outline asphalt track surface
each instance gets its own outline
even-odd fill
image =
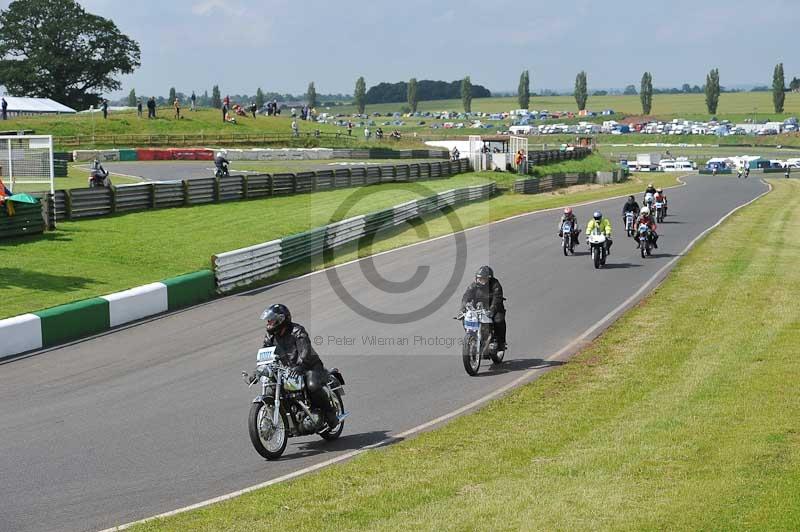
[[[670,215],[660,227],[660,247],[651,258],[641,259],[632,242],[619,233],[620,198],[575,208],[582,226],[596,208],[609,213],[616,227],[615,242],[606,269],[594,270],[583,242],[575,256],[563,257],[556,237],[557,213],[552,211],[523,216],[463,233],[466,253],[463,274],[456,261],[458,244],[452,236],[375,256],[374,269],[392,283],[378,289],[361,273],[368,261],[356,262],[249,293],[229,297],[73,344],[0,365],[0,474],[4,490],[0,502],[0,531],[96,530],[158,514],[267,481],[398,434],[464,406],[517,379],[526,369],[546,370],[562,362],[546,360],[631,297],[701,233],[734,208],[766,191],[763,182],[725,177],[687,177],[687,186],[669,190]],[[327,367],[340,367],[347,382],[345,404],[351,413],[340,441],[328,443],[315,436],[291,440],[282,460],[268,463],[251,448],[245,423],[255,389],[245,387],[239,372],[252,370],[262,335],[261,310],[274,301],[288,304],[297,321],[307,326]],[[464,333],[452,318],[475,268],[489,262],[504,285],[507,297],[510,352],[500,370],[483,367],[478,377],[469,377],[462,368],[458,342]],[[355,299],[371,307],[371,312],[411,313],[411,321],[389,325],[371,320],[350,309],[334,291],[330,271]],[[458,289],[442,296],[446,303],[429,314],[421,309],[438,295],[453,277]],[[417,288],[406,286],[419,265],[430,269]],[[388,345],[370,345],[372,336],[383,338]]]
[[[174,180],[208,178],[214,177],[214,161],[154,161],[140,162],[110,162],[104,163],[104,168],[112,174],[112,182],[114,174],[149,181],[169,181]],[[339,164],[329,164],[335,161],[280,161],[274,163],[281,173],[286,172],[286,168],[295,164],[296,172],[326,170],[367,165],[407,164],[417,162],[432,162],[427,158],[426,160],[381,160],[367,161],[362,164],[355,163],[344,166]],[[269,173],[274,172],[267,163],[263,171],[245,170],[237,168],[238,161],[232,161],[228,169],[232,175]],[[77,165],[88,172],[90,168],[89,163]],[[253,164],[255,161],[240,161],[244,164]]]

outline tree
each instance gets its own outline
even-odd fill
[[[649,72],[645,72],[642,77],[640,91],[640,98],[642,106],[642,111],[644,115],[648,115],[651,111],[652,105],[653,85],[652,87],[652,76]]]
[[[632,84],[625,86],[625,88],[623,94],[626,95],[637,95],[636,87]]]
[[[308,88],[306,94],[306,101],[309,108],[315,108],[317,104],[317,96],[314,83],[313,81],[309,83]]]
[[[417,96],[417,82],[416,78],[411,78],[408,83],[407,90],[407,101],[412,113],[415,113],[417,110],[418,101]]]
[[[785,81],[783,65],[784,64],[780,63],[775,66],[773,77],[773,82],[772,87],[774,111],[777,113],[783,113],[785,97]]]
[[[175,100],[177,98],[176,91],[175,87],[171,87],[169,91],[168,102],[170,104],[172,104]]]
[[[692,88],[690,84],[686,83],[685,82],[682,86],[682,89],[681,89],[683,93],[690,93],[692,92]]]
[[[258,109],[260,109],[264,106],[265,102],[265,97],[263,92],[260,86],[257,90],[255,98],[255,102]]]
[[[463,106],[466,113],[471,113],[472,90],[472,86],[471,81],[469,76],[466,76],[461,83],[461,97]]]
[[[212,87],[211,106],[218,109],[222,107],[222,103],[220,90],[217,84]]]
[[[22,96],[47,97],[74,108],[83,109],[100,102],[101,93],[121,89],[121,84],[115,76],[132,73],[140,64],[140,50],[137,43],[119,31],[115,24],[110,20],[88,13],[73,0],[16,0],[11,2],[6,10],[0,11],[0,79],[9,93]]]
[[[790,82],[789,87],[790,90],[795,92],[800,91],[800,81],[797,77],[793,77],[792,81]]]
[[[705,97],[708,113],[712,115],[716,114],[719,100],[720,90],[718,69],[712,69],[707,76],[705,87]]]
[[[588,97],[586,72],[581,71],[576,77],[574,93],[575,99],[579,110],[585,110]]]
[[[364,114],[366,105],[366,86],[365,81],[363,77],[359,77],[356,82],[354,93],[354,100],[358,110],[358,114]]]
[[[530,87],[529,72],[530,71],[526,70],[521,73],[518,90],[518,104],[521,109],[528,109],[530,101]]]
[[[137,103],[137,97],[134,89],[131,89],[127,98],[127,105],[130,107],[136,107]]]

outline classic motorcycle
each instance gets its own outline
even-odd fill
[[[471,376],[475,376],[479,371],[482,359],[491,359],[494,364],[501,364],[505,355],[505,351],[498,352],[497,345],[494,341],[494,324],[492,319],[479,301],[475,307],[471,303],[467,303],[465,312],[459,314],[455,319],[463,320],[463,326],[466,332],[462,348],[462,362],[467,373]]]
[[[626,233],[628,237],[633,237],[635,233],[634,220],[635,222],[635,215],[633,211],[627,211],[625,214],[625,227]]]
[[[652,247],[651,237],[650,233],[650,229],[647,224],[641,223],[638,228],[639,242],[639,248],[641,253],[641,257],[644,258],[651,255]]]
[[[606,250],[607,239],[605,235],[601,232],[599,228],[595,228],[591,234],[587,235],[588,243],[590,247],[592,260],[595,268],[598,269],[606,263],[607,249]]]
[[[218,178],[224,177],[228,177],[230,176],[228,166],[227,164],[223,164],[225,165],[215,167],[215,177]]]
[[[283,454],[289,438],[315,434],[319,434],[324,440],[336,440],[341,434],[344,427],[344,420],[349,414],[345,412],[342,397],[345,393],[343,389],[344,380],[339,370],[334,368],[328,371],[328,379],[323,389],[334,407],[339,421],[338,425],[332,429],[328,427],[322,412],[312,406],[306,390],[304,375],[292,376],[289,369],[275,357],[275,347],[260,348],[257,354],[257,366],[253,379],[245,371],[241,374],[249,387],[259,381],[262,388],[261,394],[253,399],[248,420],[249,433],[252,445],[259,454],[269,460],[276,460]]]
[[[565,221],[562,225],[562,247],[564,255],[566,256],[569,254],[574,254],[574,237],[572,225],[570,221]]]
[[[656,201],[654,205],[656,222],[659,223],[663,222],[664,216],[664,204],[660,201]]]

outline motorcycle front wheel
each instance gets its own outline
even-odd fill
[[[333,429],[319,434],[324,439],[330,441],[335,440],[340,437],[344,427],[344,419]],[[340,392],[338,391],[333,392],[334,396],[333,404],[336,411],[336,416],[341,416],[345,412],[342,398]]]
[[[479,371],[481,363],[481,355],[476,336],[471,334],[467,334],[464,340],[464,344],[462,350],[462,362],[467,373],[471,376],[475,376]]]
[[[288,436],[287,432],[288,424],[285,413],[280,412],[278,426],[273,428],[272,424],[274,399],[267,397],[266,403],[253,403],[250,410],[248,424],[251,442],[257,452],[268,460],[276,460],[283,454],[288,442]]]
[[[567,242],[567,237],[563,237],[562,239],[562,243],[563,253],[566,257],[568,255],[569,245],[568,240]]]
[[[593,247],[592,250],[592,255],[594,267],[599,270],[601,258],[600,257],[600,253],[597,247]]]

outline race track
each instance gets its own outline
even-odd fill
[[[615,227],[615,241],[607,268],[596,272],[582,242],[575,257],[563,257],[556,236],[558,214],[554,211],[523,216],[463,233],[463,247],[452,236],[376,256],[372,273],[367,260],[335,268],[338,280],[323,272],[250,293],[230,297],[64,347],[0,365],[0,467],[4,488],[0,506],[0,531],[97,530],[164,512],[266,481],[397,434],[466,405],[517,379],[524,370],[551,367],[562,362],[546,360],[634,295],[697,236],[731,210],[767,190],[762,181],[698,175],[687,179],[687,186],[669,190],[670,215],[660,227],[660,247],[649,259],[641,259],[633,243],[619,231],[622,199],[610,200],[574,209],[583,228],[594,209],[606,211]],[[250,371],[264,330],[259,315],[265,306],[276,301],[289,305],[297,321],[307,326],[326,365],[340,367],[347,382],[345,402],[350,414],[342,439],[332,444],[313,437],[291,440],[282,461],[266,462],[250,447],[245,419],[255,390],[244,386],[239,372]],[[459,340],[464,333],[452,318],[474,270],[483,263],[491,263],[508,296],[509,356],[499,371],[482,368],[479,377],[469,377],[461,367]],[[411,315],[395,324],[377,323],[346,305],[332,283],[375,312]],[[419,266],[430,268],[420,286],[409,286]],[[428,313],[423,307],[440,294],[445,303]],[[456,291],[442,292],[452,277]],[[457,259],[459,248],[466,253],[463,262]]]

